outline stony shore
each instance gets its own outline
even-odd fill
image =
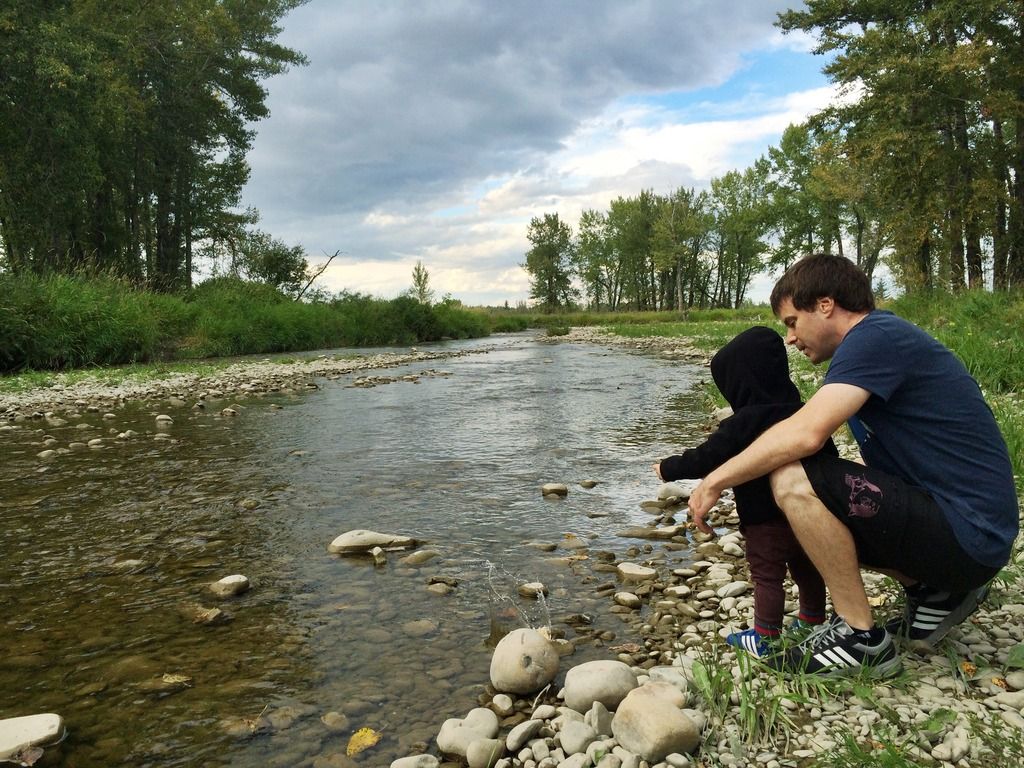
[[[1009,583],[995,582],[989,600],[933,653],[905,653],[903,674],[894,681],[820,685],[808,680],[786,681],[738,655],[720,640],[731,630],[745,628],[752,613],[752,596],[733,504],[727,497],[714,510],[711,522],[725,534],[709,538],[686,528],[683,492],[647,504],[653,515],[648,525],[620,533],[626,539],[637,539],[620,554],[589,552],[595,592],[607,598],[625,626],[608,657],[631,675],[612,698],[618,705],[633,687],[662,689],[656,702],[670,701],[695,726],[696,742],[666,753],[673,743],[650,733],[643,745],[614,727],[615,707],[581,695],[564,682],[573,668],[570,655],[562,656],[551,686],[524,695],[488,687],[479,709],[438,726],[437,744],[393,763],[393,768],[425,768],[465,763],[470,740],[490,740],[467,757],[471,767],[532,768],[665,768],[669,766],[829,766],[828,750],[857,748],[867,754],[897,743],[906,762],[889,765],[935,765],[963,767],[1024,764],[1024,632],[1024,601],[1016,568]],[[179,374],[163,379],[130,379],[110,386],[101,377],[65,383],[58,376],[51,387],[0,396],[0,429],[17,429],[25,422],[45,422],[82,410],[112,414],[132,403],[232,410],[231,401],[274,394],[297,394],[317,387],[316,378],[350,377],[352,386],[373,386],[400,380],[378,372],[402,364],[431,362],[451,357],[453,353],[412,351],[357,359],[322,357],[297,362],[245,361],[209,374]],[[547,340],[597,343],[701,363],[707,355],[680,339],[623,339],[592,329],[574,329],[569,335]],[[888,579],[868,577],[869,594],[882,620],[900,609],[897,596]],[[323,765],[372,765],[371,751],[350,758],[335,756]],[[567,631],[556,628],[550,633],[555,650],[571,654],[572,644],[558,641]],[[662,706],[651,699],[645,711],[652,713]],[[445,375],[432,367],[417,375]]]
[[[163,401],[179,406],[190,404],[202,406],[206,401],[258,397],[274,393],[292,394],[316,388],[315,378],[335,379],[356,374],[353,386],[372,386],[393,381],[394,377],[378,376],[373,372],[406,364],[424,363],[485,352],[486,348],[463,351],[432,350],[423,351],[413,348],[408,351],[356,357],[325,355],[279,363],[269,359],[239,361],[209,373],[181,372],[159,377],[147,373],[119,376],[117,383],[111,384],[102,370],[86,377],[55,374],[47,386],[0,394],[0,419],[12,422],[34,415],[67,412],[83,409],[113,411],[133,402],[157,404]],[[437,374],[432,369],[424,374]],[[416,380],[413,375],[406,380]]]

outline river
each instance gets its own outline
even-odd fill
[[[70,736],[37,764],[72,766],[304,766],[385,765],[431,740],[444,720],[468,712],[487,683],[492,628],[550,623],[574,636],[564,617],[588,616],[587,639],[563,666],[612,655],[607,646],[624,625],[594,593],[590,562],[567,546],[545,553],[530,543],[579,543],[620,554],[638,541],[618,538],[614,532],[652,519],[639,505],[658,490],[650,465],[655,458],[700,441],[701,401],[693,385],[705,375],[699,366],[590,344],[554,343],[514,335],[447,345],[452,349],[487,350],[436,362],[434,374],[368,388],[352,387],[353,375],[322,382],[317,392],[246,399],[237,418],[165,405],[126,407],[113,422],[89,412],[60,426],[33,421],[1,438],[0,603],[3,607],[0,718],[51,711],[64,716]],[[393,552],[386,566],[327,554],[328,542],[356,527],[412,535],[440,554],[422,567],[405,566]],[[65,444],[130,429],[138,436],[43,462],[37,456],[45,433]],[[253,589],[233,599],[215,599],[206,585],[236,572],[248,576]],[[351,733],[365,725],[383,733],[380,744],[350,760],[343,755]],[[516,598],[516,583],[541,580],[551,592],[545,602]],[[193,623],[196,607],[221,607],[233,620],[212,626]],[[571,490],[564,500],[543,499],[538,489],[545,482],[564,482]],[[171,440],[154,440],[156,413],[172,415]],[[432,576],[458,584],[443,597],[425,590]],[[394,377],[425,372],[421,363],[379,372]]]

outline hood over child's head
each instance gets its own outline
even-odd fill
[[[755,326],[739,334],[717,352],[712,359],[710,366],[714,382],[734,410],[751,405],[801,402],[800,394],[790,378],[788,360],[784,342],[778,333],[767,327]]]

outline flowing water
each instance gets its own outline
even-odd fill
[[[623,637],[625,626],[594,593],[591,561],[572,558],[571,541],[620,554],[638,542],[616,537],[615,531],[651,520],[638,504],[658,489],[650,465],[655,458],[700,440],[700,401],[692,385],[704,375],[698,366],[589,345],[553,344],[512,336],[448,346],[486,351],[437,362],[444,374],[363,389],[346,376],[308,394],[245,400],[239,418],[160,405],[174,420],[169,440],[154,440],[156,407],[128,407],[112,422],[86,412],[62,425],[26,421],[0,438],[0,607],[0,718],[51,711],[64,716],[70,736],[37,764],[75,766],[263,766],[386,765],[433,737],[446,717],[461,717],[476,704],[487,678],[493,632],[527,624],[565,627],[564,618],[588,616],[588,639],[562,666],[610,656],[611,632]],[[420,567],[402,565],[394,552],[384,567],[375,567],[371,559],[331,556],[326,545],[339,534],[356,527],[412,535],[440,555]],[[40,461],[44,433],[66,445],[130,428],[141,434],[127,441]],[[206,585],[235,572],[249,576],[253,589],[237,598],[217,599]],[[343,757],[350,735],[364,725],[383,733],[380,744],[350,759]],[[515,586],[541,580],[551,592],[543,604],[515,596]],[[233,620],[216,626],[193,623],[197,607],[221,607]],[[565,482],[569,497],[546,501],[538,491],[544,482]],[[446,597],[426,591],[431,576],[453,580],[458,586]],[[389,376],[421,373],[422,364],[387,370]],[[527,544],[539,541],[564,545],[550,554]],[[600,481],[592,490],[579,487],[587,479]]]

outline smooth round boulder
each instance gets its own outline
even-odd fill
[[[416,546],[416,540],[410,537],[393,534],[383,533],[362,529],[355,529],[342,534],[333,540],[329,546],[328,551],[335,554],[356,554],[369,552],[375,547],[380,547],[385,550],[395,550],[408,549]]]
[[[596,660],[578,665],[569,670],[566,675],[564,690],[566,706],[580,713],[588,713],[594,703],[599,701],[610,710],[614,710],[625,697],[638,686],[636,677],[629,666],[619,661],[611,660]]]
[[[657,571],[653,568],[636,564],[634,563],[624,562],[617,565],[616,569],[620,577],[625,581],[644,581],[654,579],[657,575]]]
[[[435,756],[427,754],[422,754],[397,759],[390,764],[390,768],[437,768],[440,764],[438,760]]]
[[[466,758],[469,768],[491,768],[504,756],[504,744],[500,739],[485,738],[472,741],[467,747]]]
[[[536,692],[551,682],[558,673],[559,655],[547,639],[536,630],[528,628],[520,628],[514,630],[501,639],[495,648],[490,665],[490,680],[495,689],[500,692],[519,694],[527,694]]]
[[[499,722],[496,714],[487,708],[475,708],[469,712],[464,719],[450,718],[444,722],[436,739],[437,745],[441,752],[447,755],[454,755],[465,758],[469,747],[473,742],[482,739],[493,739],[499,733]]]
[[[518,586],[517,590],[519,595],[523,597],[537,599],[548,594],[548,589],[542,582],[528,582]]]
[[[622,747],[652,764],[660,762],[668,755],[674,753],[690,754],[700,744],[700,734],[695,722],[678,707],[674,697],[680,693],[669,685],[650,686],[645,685],[630,692],[619,705],[612,721],[612,734]],[[666,695],[670,690],[674,695]]]
[[[223,578],[209,585],[209,589],[217,596],[223,598],[235,596],[243,593],[249,590],[251,585],[249,580],[246,576],[239,574],[235,574]]]

